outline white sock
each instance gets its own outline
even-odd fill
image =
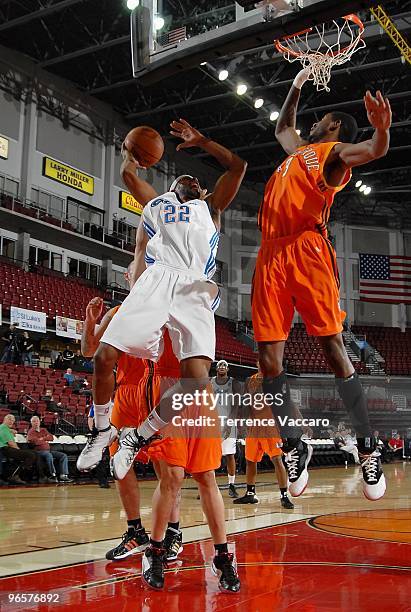
[[[106,429],[110,424],[110,418],[112,410],[112,403],[110,400],[107,404],[101,405],[94,404],[94,415],[95,427],[99,430]]]
[[[162,420],[154,408],[152,411],[141,425],[137,429],[138,435],[139,435],[146,439],[150,438],[152,436],[167,425],[168,423]]]
[[[229,485],[235,483],[235,475],[231,476],[232,475],[228,475],[228,479]]]

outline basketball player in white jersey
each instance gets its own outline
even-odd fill
[[[237,409],[241,392],[241,387],[240,382],[228,376],[228,364],[226,360],[221,360],[217,363],[216,370],[216,376],[211,379],[214,394],[218,397],[218,402],[216,408],[220,417],[224,417],[232,419],[237,417]],[[238,494],[235,487],[236,463],[235,459],[237,436],[237,428],[234,426],[223,426],[222,431],[222,455],[226,457],[229,488],[229,496],[232,498],[237,498]]]
[[[136,237],[135,268],[136,283],[102,337],[94,358],[93,389],[96,425],[100,435],[94,440],[93,452],[87,451],[90,462],[97,462],[95,457],[118,433],[109,421],[114,383],[112,370],[122,352],[157,361],[161,353],[161,341],[164,327],[168,329],[174,352],[181,365],[181,382],[163,394],[160,404],[136,431],[130,428],[122,431],[119,450],[114,457],[113,468],[115,478],[122,480],[131,467],[138,450],[171,420],[174,414],[173,399],[176,393],[183,394],[207,390],[209,386],[209,369],[215,353],[215,334],[214,311],[219,305],[219,289],[211,280],[215,267],[215,258],[218,244],[221,214],[237,194],[246,170],[246,163],[224,147],[206,138],[185,121],[172,122],[172,134],[184,140],[177,148],[200,147],[216,159],[227,170],[218,180],[207,202],[203,199],[206,193],[195,177],[184,175],[175,180],[167,193],[159,196],[151,186],[136,175],[137,165],[131,157],[123,167],[123,179],[134,197],[145,206]],[[220,589],[236,593],[240,587],[233,556],[228,553],[223,500],[216,484],[214,471],[221,461],[221,443],[218,460],[212,454],[212,466],[191,473],[199,485],[203,510],[207,517],[215,547],[212,569],[219,578]],[[162,541],[169,514],[184,476],[184,464],[172,465],[164,462],[159,498],[154,501],[151,540],[143,560],[143,580],[152,588],[163,588],[164,580]]]

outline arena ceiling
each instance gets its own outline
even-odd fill
[[[0,6],[0,44],[25,54],[46,70],[73,82],[82,90],[110,104],[125,117],[130,124],[150,124],[164,134],[168,132],[168,124],[173,118],[183,116],[202,131],[234,150],[248,161],[247,182],[261,185],[284,155],[273,137],[273,125],[268,118],[268,110],[278,110],[286,95],[296,71],[295,65],[290,65],[279,56],[271,45],[233,55],[211,65],[201,66],[146,87],[131,78],[129,11],[124,0],[3,0]],[[366,49],[357,53],[350,64],[336,69],[331,83],[332,93],[319,93],[309,85],[303,89],[298,124],[303,133],[327,111],[337,108],[355,114],[362,129],[361,139],[370,133],[362,101],[365,88],[380,89],[390,98],[393,109],[393,122],[391,149],[387,157],[354,172],[373,189],[369,196],[362,196],[353,185],[337,199],[333,218],[354,223],[376,223],[401,228],[411,228],[410,188],[411,184],[411,109],[410,68],[392,42],[365,10],[360,15],[367,23]],[[190,36],[233,20],[234,4],[228,0],[163,0],[162,8],[167,30],[185,25]],[[405,37],[409,37],[411,26],[411,0],[380,2]],[[227,68],[234,80],[246,82],[250,96],[241,98],[216,77],[220,68]],[[253,99],[257,97],[265,99],[262,110],[254,110]]]

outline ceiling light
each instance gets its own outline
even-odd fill
[[[260,98],[257,98],[254,102],[254,106],[257,110],[258,109],[262,107],[264,103],[264,99]]]
[[[361,192],[365,192],[365,191],[367,188],[368,187],[364,184],[360,186],[359,191]]]
[[[131,11],[135,9],[139,4],[139,0],[127,0],[127,8]]]
[[[278,111],[275,111],[271,112],[270,116],[270,120],[272,121],[276,121],[277,120],[279,116],[279,112]]]
[[[165,23],[164,19],[160,16],[156,16],[154,19],[154,29],[157,31],[161,30],[164,27]]]
[[[247,85],[243,84],[239,84],[237,87],[236,91],[238,95],[244,95],[246,93],[247,89]]]
[[[371,187],[367,186],[365,190],[364,191],[364,195],[369,195],[369,194],[371,191]]]
[[[362,180],[358,180],[355,184],[356,189],[357,188],[361,188],[360,187],[362,184]]]
[[[229,75],[228,71],[225,69],[219,71],[218,77],[220,81],[223,81],[227,79]]]
[[[201,61],[200,66],[203,66],[207,64],[207,62],[205,61],[203,62],[202,63]]]
[[[301,130],[300,129],[296,129],[296,132],[299,137],[301,133]]]

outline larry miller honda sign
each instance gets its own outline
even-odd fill
[[[57,182],[62,183],[77,190],[89,195],[93,195],[94,191],[94,178],[91,176],[86,174],[79,170],[47,157],[43,157],[43,175]]]

